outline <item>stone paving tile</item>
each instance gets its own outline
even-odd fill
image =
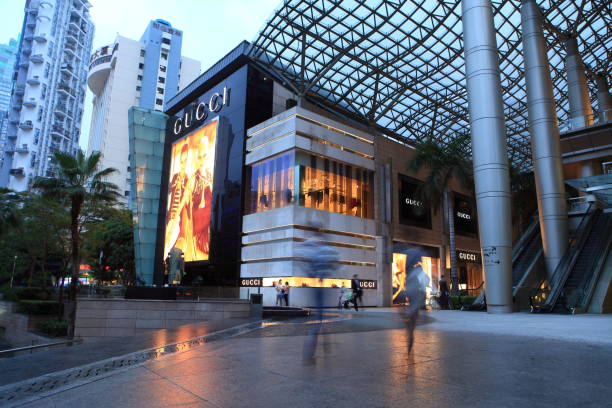
[[[405,331],[396,329],[362,330],[369,323],[360,320],[357,331],[350,332],[351,322],[343,322],[337,331],[321,336],[314,360],[303,362],[301,352],[306,339],[303,328],[295,329],[293,337],[285,327],[281,335],[256,337],[252,335],[226,340],[186,352],[168,356],[85,386],[79,387],[29,405],[27,408],[93,406],[132,407],[253,407],[257,408],[344,407],[388,408],[395,407],[475,408],[612,407],[612,388],[609,384],[612,367],[612,347],[602,344],[575,343],[541,338],[436,330],[421,326],[417,329],[413,354],[406,353],[407,336]],[[386,327],[385,322],[376,322],[375,327]],[[104,394],[110,396],[97,405]]]

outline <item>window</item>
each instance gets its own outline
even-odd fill
[[[159,94],[164,94],[164,88],[160,87],[159,88],[158,86],[157,91]]]
[[[38,121],[42,121],[43,113],[43,108],[39,108],[37,119]]]
[[[299,204],[311,208],[364,218],[374,219],[373,196],[373,181],[374,175],[371,171],[322,157],[308,154],[304,152],[297,152],[296,157],[296,165],[299,169]]]
[[[163,105],[163,100],[158,98],[156,100],[156,105]]]
[[[247,179],[251,181],[248,187],[246,209],[249,214],[280,208],[291,204],[363,218],[374,219],[373,194],[373,172],[329,159],[302,152],[289,152],[263,161],[248,167]],[[296,179],[300,183],[295,186]]]
[[[47,85],[45,84],[43,84],[41,90],[41,98],[43,101],[46,97],[47,91]]]
[[[45,65],[44,76],[46,78],[50,77],[49,76],[50,68],[50,63],[47,62]]]
[[[171,40],[168,38],[162,38],[162,44],[169,44],[167,45],[171,44]]]
[[[294,174],[295,152],[289,152],[253,165],[249,167],[250,190],[247,194],[247,213],[255,213],[283,207],[294,203],[294,196],[295,192],[294,183]]]
[[[163,60],[167,60],[168,59],[168,55],[167,53],[163,53],[162,51],[161,56],[161,57]]]
[[[142,49],[140,51],[140,56],[143,57],[145,56],[145,51],[146,50]]]
[[[141,91],[141,86],[136,86],[136,91],[139,92]]]
[[[144,63],[139,63],[139,69],[144,69]]]
[[[129,197],[130,193],[130,191],[126,190],[124,192],[124,196],[127,197]]]
[[[160,76],[159,78],[158,76],[158,82],[162,84],[165,83],[165,78]]]
[[[166,72],[167,69],[166,66],[162,65],[160,65],[160,71],[162,72]]]
[[[54,43],[52,41],[48,43],[50,44],[49,45],[47,50],[47,54],[50,58],[52,56],[54,48]]]

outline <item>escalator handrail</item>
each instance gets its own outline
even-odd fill
[[[612,235],[610,233],[599,248],[602,249],[600,257],[595,260],[591,275],[588,277],[578,300],[574,306],[573,310],[583,311],[586,307],[586,305],[599,278],[602,269],[607,259],[607,255],[612,245]],[[612,223],[609,218],[605,220],[606,226],[607,230]]]
[[[526,248],[532,240],[537,233],[534,231],[538,230],[539,224],[539,220],[536,212],[534,216],[532,221],[526,230],[521,236],[516,244],[514,245],[512,253],[512,264],[514,265],[515,263],[523,253]]]
[[[575,232],[572,241],[574,241],[564,254],[556,268],[550,280],[550,291],[541,311],[552,311],[564,287],[568,277],[574,266],[576,261],[593,225],[595,211],[591,211],[592,203],[590,203],[586,213]]]

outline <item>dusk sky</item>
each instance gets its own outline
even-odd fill
[[[277,6],[281,4],[281,0],[161,0],[90,0],[92,6],[91,13],[95,28],[93,49],[111,43],[118,34],[138,41],[150,20],[160,18],[167,20],[175,27],[184,32],[182,55],[202,61],[202,72],[208,68],[243,40],[253,40],[266,21],[272,14]],[[0,43],[7,43],[10,38],[16,38],[21,29],[24,10],[25,0],[0,0],[0,9],[3,15],[3,24],[0,24]],[[82,148],[86,149],[90,125],[92,93],[88,89],[82,126],[83,135],[80,141]]]

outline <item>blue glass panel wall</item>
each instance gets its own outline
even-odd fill
[[[134,238],[136,274],[148,285],[154,284],[154,278],[157,232],[157,221],[158,217],[164,142],[166,125],[168,116],[160,112],[141,108],[132,107],[128,111],[131,188],[133,195]]]

